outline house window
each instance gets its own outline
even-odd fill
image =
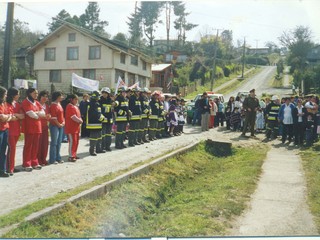
[[[86,78],[94,80],[96,79],[96,70],[94,69],[84,69],[83,72],[83,77]]]
[[[45,48],[45,61],[55,61],[55,48]]]
[[[49,77],[49,81],[53,83],[60,83],[61,81],[61,70],[50,70]]]
[[[126,56],[126,54],[122,53],[120,55],[120,63],[125,64]]]
[[[75,42],[76,38],[76,33],[70,33],[69,32],[68,37],[69,42]]]
[[[147,65],[145,61],[142,61],[142,69],[145,70],[147,69],[146,65]]]
[[[96,59],[100,59],[101,57],[101,46],[89,46],[89,59],[91,60]]]
[[[79,48],[77,47],[67,47],[67,60],[78,60],[79,56]]]
[[[117,83],[119,78],[119,75],[124,82],[125,82],[125,72],[117,69],[115,71],[115,81],[113,82]]]
[[[131,64],[137,66],[138,66],[138,56],[136,55],[132,55],[131,58]]]

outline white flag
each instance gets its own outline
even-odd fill
[[[132,89],[137,87],[138,89],[139,87],[139,82],[136,82],[136,83],[129,87],[127,88]]]
[[[117,86],[116,84],[115,94],[117,94],[119,87],[124,86],[126,86],[124,82],[119,75],[118,79]]]
[[[74,73],[72,73],[72,86],[89,91],[99,91],[99,81],[81,77]]]

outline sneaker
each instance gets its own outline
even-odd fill
[[[70,157],[68,159],[69,162],[76,162],[77,161],[76,158]]]
[[[43,168],[39,165],[31,167],[36,170],[41,170]]]
[[[64,163],[64,160],[60,160],[60,161],[57,162],[61,164]]]
[[[30,172],[34,169],[31,167],[24,167],[23,169],[25,170],[23,171]]]
[[[11,175],[9,173],[5,172],[1,172],[0,175],[0,177],[9,177]]]
[[[13,172],[9,172],[9,175],[12,176],[15,174]]]

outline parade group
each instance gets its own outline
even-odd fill
[[[25,99],[19,102],[20,97],[19,90],[13,87],[7,90],[0,86],[0,177],[8,177],[21,170],[15,168],[16,148],[20,135],[24,133],[24,142],[22,158],[22,166],[24,171],[30,172],[35,169],[40,170],[44,165],[62,163],[64,162],[60,154],[61,143],[65,141],[69,142],[68,155],[68,161],[75,162],[79,159],[77,153],[80,137],[89,138],[90,145],[88,153],[92,156],[111,150],[112,135],[115,134],[115,149],[121,149],[150,142],[160,138],[178,136],[182,133],[185,122],[185,101],[175,96],[169,98],[158,91],[151,92],[146,88],[128,88],[124,86],[117,88],[118,94],[112,94],[109,88],[105,87],[98,91],[93,91],[90,95],[84,94],[81,103],[76,94],[63,95],[62,91],[55,91],[49,96],[49,91],[39,91],[34,88],[27,89]],[[123,144],[128,139],[128,145]],[[49,160],[46,160],[49,151]],[[50,133],[50,145],[49,142],[49,131]]]
[[[159,91],[150,92],[148,88],[130,87],[121,86],[114,95],[108,87],[101,88],[101,92],[95,91],[90,94],[83,94],[81,103],[76,94],[63,95],[62,91],[54,91],[50,97],[48,91],[42,91],[32,88],[27,89],[25,99],[20,102],[19,90],[15,88],[6,89],[0,86],[0,177],[8,177],[21,170],[15,168],[16,148],[19,137],[23,132],[24,140],[22,166],[24,171],[40,170],[44,165],[62,163],[64,162],[60,154],[61,144],[64,140],[69,142],[68,153],[68,161],[75,162],[79,159],[77,154],[80,136],[84,138],[89,138],[89,154],[94,157],[99,153],[111,152],[112,135],[115,134],[115,148],[119,149],[144,144],[157,139],[182,135],[186,114],[185,100],[175,95],[164,95]],[[246,131],[250,130],[252,136],[265,130],[267,140],[271,140],[281,136],[282,143],[294,141],[295,145],[310,145],[318,139],[318,110],[319,98],[311,95],[304,99],[297,97],[289,97],[280,99],[277,95],[259,101],[256,97],[254,88],[247,97],[238,96],[230,98],[226,105],[217,98],[212,100],[205,91],[195,105],[195,111],[192,125],[199,123],[202,131],[207,131],[211,128],[221,126],[226,122],[227,130],[242,131],[240,137],[245,137]],[[124,145],[127,139],[129,144]],[[50,156],[47,162],[48,151]]]

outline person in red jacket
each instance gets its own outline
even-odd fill
[[[20,170],[14,168],[15,166],[16,146],[20,135],[21,129],[21,120],[24,119],[24,115],[22,112],[21,106],[18,101],[20,96],[19,94],[19,90],[13,87],[9,89],[8,88],[7,98],[6,100],[9,113],[13,116],[16,116],[9,122],[8,141],[7,163],[7,170],[10,175],[14,175],[12,174]]]
[[[42,131],[41,124],[41,118],[45,118],[45,113],[42,108],[39,102],[36,100],[38,96],[38,91],[34,88],[29,88],[26,92],[27,96],[25,100],[23,100],[22,104],[22,108],[25,114],[24,125],[23,130],[24,128],[24,132],[25,138],[24,137],[23,160],[23,166],[26,172],[31,172],[33,168],[39,170],[42,168],[39,164],[38,159],[39,143],[39,139]]]
[[[10,114],[8,110],[7,106],[5,102],[7,95],[7,91],[4,87],[0,87],[0,177],[10,177],[9,173],[7,173],[6,164],[7,160],[6,155],[8,136],[9,122],[10,121],[15,117]]]
[[[50,128],[51,141],[50,143],[49,164],[54,164],[61,163],[65,162],[61,159],[60,151],[61,147],[61,144],[63,140],[63,135],[65,122],[64,113],[63,109],[60,103],[63,99],[63,97],[62,92],[58,91],[52,93],[52,102],[50,106],[50,112],[51,116],[50,123],[49,129]]]
[[[65,129],[65,133],[67,134],[69,143],[69,156],[68,160],[71,162],[75,162],[78,158],[77,155],[77,151],[79,143],[80,130],[80,126],[83,122],[78,105],[78,96],[75,94],[70,94],[69,99],[70,103],[68,104],[66,108]]]
[[[41,119],[41,124],[42,132],[39,139],[38,161],[41,166],[44,166],[48,164],[46,158],[47,158],[49,142],[48,135],[48,121],[51,117],[50,113],[50,109],[48,103],[49,92],[46,90],[44,90],[39,93],[38,100],[42,108],[45,113],[46,117]]]

